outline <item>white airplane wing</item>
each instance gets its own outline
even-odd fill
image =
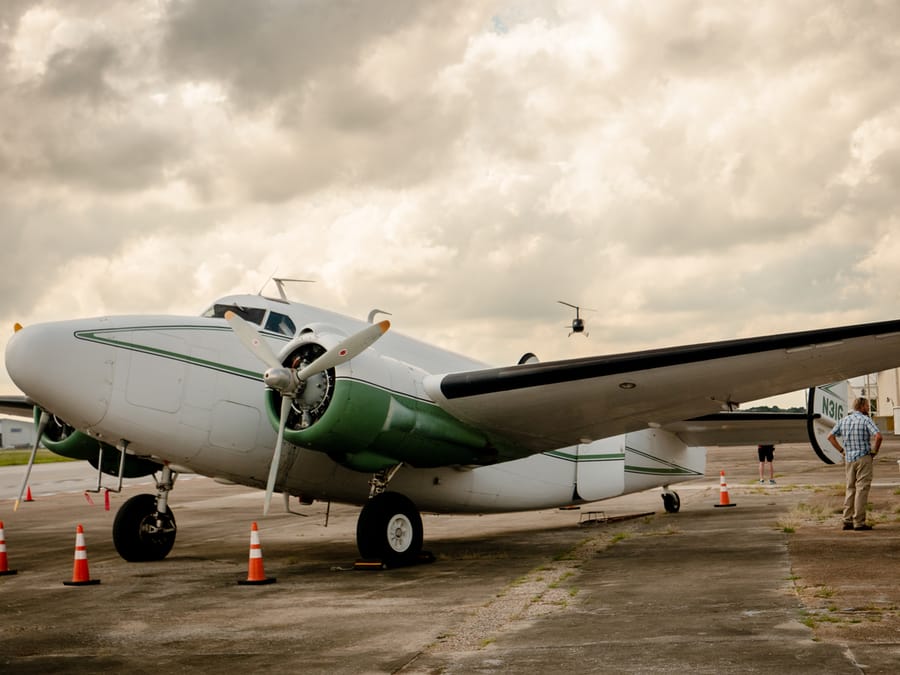
[[[431,376],[424,383],[429,394],[446,411],[474,427],[512,441],[535,453],[650,427],[660,428],[736,407],[741,403],[900,366],[900,320],[883,322],[604,356],[506,367]]]

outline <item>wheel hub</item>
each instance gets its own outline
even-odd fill
[[[408,518],[402,514],[397,514],[390,519],[387,530],[388,540],[390,546],[395,552],[402,553],[408,549],[413,539],[413,530],[412,525]]]

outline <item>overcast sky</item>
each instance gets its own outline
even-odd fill
[[[0,351],[14,324],[106,314],[139,313],[199,314],[220,294],[259,291],[272,274],[318,280],[293,290],[294,298],[364,318],[373,306],[391,311],[395,329],[493,363],[513,363],[528,350],[546,360],[900,318],[900,87],[900,2],[806,0],[741,2],[549,0],[358,1],[3,1],[0,9]],[[557,299],[585,306],[589,337],[567,337],[570,312]],[[0,393],[17,392],[3,370]]]

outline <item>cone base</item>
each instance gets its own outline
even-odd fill
[[[276,578],[263,578],[265,579],[253,580],[249,579],[243,580],[238,580],[238,585],[262,585],[274,583],[277,581]]]
[[[0,576],[11,575],[17,574],[17,570],[3,570],[5,571],[0,571]]]
[[[730,503],[728,504],[717,504],[713,505],[717,508],[724,507],[733,507],[737,505],[734,503]]]
[[[92,580],[80,581],[64,581],[62,585],[72,586],[76,586],[95,585],[100,584],[100,579],[90,579]]]

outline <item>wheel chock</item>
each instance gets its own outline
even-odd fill
[[[393,568],[433,563],[437,559],[431,551],[421,551],[414,560],[406,563],[389,563],[381,559],[359,559],[354,564],[353,570],[376,571],[380,571]]]
[[[354,562],[353,570],[374,571],[380,571],[388,568],[384,561],[377,559],[361,559]]]

